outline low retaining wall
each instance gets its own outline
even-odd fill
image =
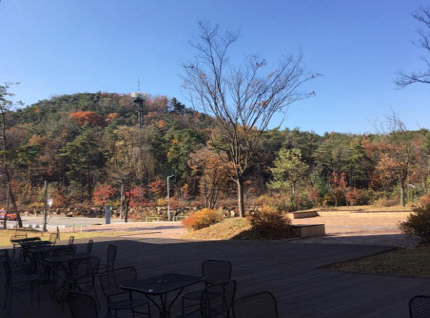
[[[324,217],[331,217],[344,216],[352,218],[363,218],[372,219],[376,218],[397,219],[406,219],[412,212],[391,212],[383,211],[385,212],[371,211],[368,212],[366,211],[361,212],[357,211],[318,211],[318,215]]]
[[[310,237],[321,236],[325,236],[325,225],[323,224],[315,224],[313,225],[295,225],[294,224],[293,229],[299,237]]]

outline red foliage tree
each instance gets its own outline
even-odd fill
[[[158,178],[152,182],[148,185],[149,187],[150,192],[157,198],[162,198],[166,193],[166,189],[164,181],[161,179]]]
[[[342,172],[340,175],[338,173],[334,172],[333,171],[331,179],[332,189],[335,200],[335,205],[337,206],[341,201],[345,199],[345,193],[347,188],[346,179],[346,174]]]
[[[140,207],[146,205],[148,202],[146,196],[146,189],[143,187],[135,186],[129,193],[129,203],[130,207]]]
[[[93,192],[93,197],[92,199],[94,204],[97,205],[103,206],[107,203],[111,196],[115,193],[115,189],[113,189],[111,185],[103,185],[97,184]]]

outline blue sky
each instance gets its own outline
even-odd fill
[[[137,90],[138,76],[141,82],[141,90],[152,95],[166,95],[170,98],[175,97],[189,106],[181,87],[182,63],[191,59],[193,55],[189,42],[198,31],[198,20],[207,20],[229,30],[240,30],[242,35],[231,53],[236,56],[258,53],[273,65],[288,53],[303,54],[305,69],[325,75],[302,87],[304,91],[316,91],[316,97],[298,102],[289,108],[287,118],[282,127],[297,128],[307,131],[312,130],[320,134],[331,131],[356,133],[375,132],[375,124],[394,111],[409,129],[430,128],[430,85],[416,84],[400,90],[394,85],[395,73],[400,70],[419,70],[425,67],[419,56],[426,53],[414,46],[420,24],[410,16],[413,11],[425,5],[425,1],[407,0],[270,0],[162,0],[158,1],[132,0],[2,0],[0,4],[0,29],[2,33],[0,44],[0,82],[19,81],[20,85],[13,88],[16,98],[28,105],[54,95],[101,91],[127,93]],[[272,127],[277,125],[278,119],[273,118]]]

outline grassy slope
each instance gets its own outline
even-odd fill
[[[248,221],[244,218],[230,218],[222,221],[209,227],[196,231],[191,231],[186,234],[184,238],[190,239],[207,240],[227,240],[236,238],[243,233],[251,229],[251,227]]]

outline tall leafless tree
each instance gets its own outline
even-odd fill
[[[408,72],[400,71],[397,76],[396,83],[399,87],[405,87],[411,84],[415,83],[419,83],[430,84],[430,62],[429,58],[430,54],[430,9],[426,8],[422,8],[412,14],[415,19],[424,25],[424,28],[418,31],[419,39],[414,44],[418,47],[424,49],[427,56],[423,55],[421,58],[427,67],[424,71],[414,72]]]
[[[12,102],[7,98],[14,95],[7,90],[10,88],[11,83],[5,83],[4,85],[0,85],[0,117],[1,133],[0,137],[1,141],[1,156],[0,160],[3,171],[6,179],[8,192],[8,196],[12,204],[14,211],[17,216],[18,226],[21,227],[23,226],[19,211],[17,206],[15,197],[12,186],[13,178],[13,168],[11,164],[10,152],[7,145],[7,136],[6,131],[7,127],[7,123],[6,119],[7,113],[12,106]],[[6,214],[5,216],[4,222],[6,222]]]
[[[302,57],[289,55],[280,62],[276,70],[264,73],[267,62],[255,55],[248,57],[243,65],[235,66],[230,65],[227,52],[239,37],[238,33],[227,32],[221,33],[219,26],[199,22],[199,37],[190,43],[196,52],[194,62],[183,65],[185,73],[184,80],[184,87],[189,93],[193,105],[216,118],[217,134],[212,140],[213,145],[219,154],[225,149],[234,168],[231,177],[237,185],[238,204],[240,216],[244,216],[245,209],[244,198],[244,177],[257,150],[261,135],[265,132],[274,114],[283,115],[287,106],[297,101],[314,95],[314,93],[302,93],[298,91],[299,86],[311,79],[315,78],[319,74],[307,74],[301,67]]]

